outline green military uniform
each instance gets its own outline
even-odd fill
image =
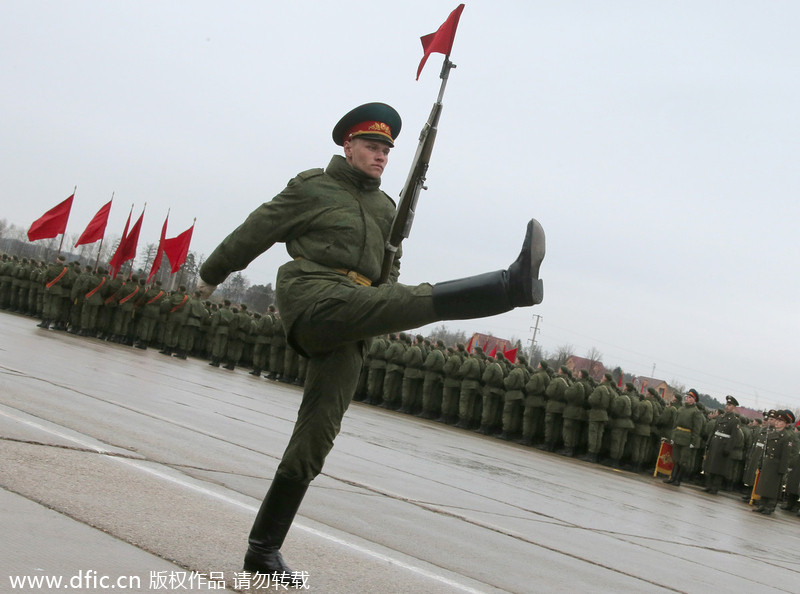
[[[279,268],[276,285],[276,295],[288,342],[301,354],[309,357],[304,393],[294,430],[255,522],[245,560],[245,570],[266,571],[287,570],[278,551],[309,483],[321,470],[356,386],[369,337],[420,326],[444,319],[460,319],[492,315],[541,301],[542,289],[537,270],[544,255],[544,236],[539,224],[531,220],[521,255],[507,270],[436,285],[407,286],[397,283],[400,259],[396,259],[386,284],[370,286],[381,277],[383,256],[395,210],[394,203],[380,189],[380,173],[401,121],[395,110],[383,104],[367,104],[348,113],[334,129],[334,140],[344,147],[346,157],[334,156],[326,169],[310,169],[291,180],[283,192],[254,211],[242,225],[222,241],[201,267],[200,276],[204,284],[217,285],[233,272],[242,269],[276,242],[284,242],[292,260]]]
[[[503,366],[493,357],[489,357],[484,371],[481,378],[482,388],[482,409],[479,432],[485,435],[489,435],[499,429],[502,422],[502,405],[504,401],[505,389],[504,381],[506,376]]]
[[[372,340],[369,350],[370,361],[367,382],[367,401],[369,404],[376,405],[380,404],[382,400],[385,372],[387,363],[386,360],[386,351],[389,345],[389,341],[383,337],[377,337]]]
[[[609,455],[612,466],[619,467],[620,463],[628,437],[629,432],[634,429],[635,425],[632,419],[632,403],[631,394],[635,395],[635,390],[633,384],[628,382],[625,392],[615,394],[610,406],[609,411],[610,420],[608,426],[610,430]]]
[[[685,397],[683,406],[679,408],[675,417],[675,424],[671,434],[671,439],[673,447],[672,454],[674,465],[670,477],[664,481],[679,487],[684,477],[688,477],[693,467],[695,460],[695,455],[701,445],[701,437],[705,422],[705,417],[696,404],[696,391],[690,390]],[[690,400],[691,395],[695,396],[694,401]]]
[[[409,414],[415,414],[421,410],[422,402],[422,387],[424,380],[424,372],[423,368],[424,360],[424,354],[422,349],[423,343],[423,337],[418,335],[413,343],[406,350],[403,357],[403,363],[404,369],[401,392],[401,412]]]
[[[404,333],[400,333],[395,340],[391,340],[386,352],[386,369],[384,378],[383,397],[382,408],[396,409],[399,405],[402,393],[402,380],[404,369],[403,359],[407,345],[407,335]]]
[[[564,394],[565,407],[562,413],[562,436],[564,447],[559,453],[572,457],[578,447],[582,430],[587,418],[585,404],[587,395],[586,390],[587,384],[583,382],[588,378],[588,373],[585,369],[580,371],[582,379],[574,382],[567,388]]]
[[[724,481],[730,480],[733,467],[733,454],[736,434],[739,429],[739,419],[733,410],[739,403],[732,397],[728,395],[726,410],[721,416],[717,417],[713,428],[713,432],[708,441],[704,472],[707,480],[706,492],[716,494]],[[727,405],[731,405],[731,410],[727,410]]]
[[[587,418],[587,453],[584,459],[588,461],[597,462],[601,452],[605,430],[609,420],[608,411],[615,393],[613,389],[613,378],[610,373],[606,373],[602,382],[596,386],[586,400],[589,407]]]
[[[455,349],[452,349],[447,358],[443,368],[444,380],[442,390],[442,408],[441,415],[438,421],[450,424],[455,424],[458,420],[458,410],[461,380],[459,373],[461,366],[466,355],[464,345],[458,344]]]
[[[235,313],[230,309],[230,300],[224,300],[223,305],[212,315],[211,326],[211,330],[213,335],[211,351],[211,360],[210,365],[218,368],[227,351],[228,338],[231,326],[235,321]]]
[[[480,382],[483,372],[482,357],[483,352],[481,347],[475,347],[473,353],[466,357],[459,368],[458,375],[461,381],[458,405],[458,415],[459,419],[456,427],[469,429],[476,423],[475,412],[475,408],[476,400],[479,396]]]
[[[769,516],[774,510],[783,486],[784,478],[789,469],[789,463],[796,450],[797,440],[792,427],[794,416],[789,410],[777,411],[776,418],[781,423],[787,425],[783,427],[777,424],[775,430],[768,433],[764,448],[764,453],[759,464],[759,476],[755,494],[759,496],[758,507],[754,510]]]
[[[521,444],[526,445],[533,445],[538,443],[544,438],[544,429],[545,409],[547,400],[546,391],[551,379],[548,362],[540,360],[538,372],[532,374],[525,388],[525,394],[522,424],[522,433]]]
[[[629,437],[631,441],[631,460],[634,472],[640,472],[644,464],[649,462],[651,447],[651,434],[656,412],[653,395],[649,394],[639,401],[639,403],[634,421],[635,426]]]
[[[161,282],[157,281],[155,284],[148,287],[140,297],[138,302],[139,320],[137,327],[137,340],[134,346],[141,349],[146,349],[153,339],[156,326],[158,322],[162,303],[167,297],[166,293],[162,288]]]
[[[521,433],[522,418],[525,395],[525,387],[529,381],[531,376],[526,360],[521,354],[518,358],[518,362],[504,379],[504,388],[505,388],[501,421],[502,429],[498,437],[502,439],[512,439]]]
[[[437,418],[441,414],[442,402],[443,370],[446,361],[444,350],[444,344],[440,339],[434,348],[430,350],[423,363],[424,375],[422,393],[422,409],[418,415],[422,418],[431,419]]]

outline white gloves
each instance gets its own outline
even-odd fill
[[[197,284],[196,289],[199,292],[202,299],[207,299],[214,292],[218,285],[210,285],[201,279],[199,279]]]

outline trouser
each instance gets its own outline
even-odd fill
[[[370,367],[368,374],[367,385],[367,395],[370,403],[374,404],[380,402],[382,398],[384,381],[385,367]]]
[[[588,426],[588,440],[587,449],[590,454],[599,454],[602,447],[603,436],[607,422],[605,421],[589,421]]]
[[[502,418],[502,430],[509,435],[513,435],[520,431],[521,420],[523,405],[523,399],[515,399],[513,400],[506,400],[503,405]]]
[[[545,442],[550,446],[555,446],[561,437],[562,433],[562,419],[563,421],[562,413],[558,412],[545,412]]]
[[[523,428],[522,430],[523,438],[537,442],[541,440],[543,436],[545,413],[545,406],[525,406],[523,413]]]
[[[626,442],[628,437],[629,429],[625,428],[611,428],[610,433],[610,440],[609,455],[612,460],[620,460],[623,454]]]
[[[441,411],[442,399],[442,384],[441,375],[429,372],[425,376],[423,381],[422,396],[422,411],[436,415]]]
[[[564,418],[563,419],[562,434],[565,447],[574,449],[578,447],[579,443],[579,439],[583,423],[580,419]]]

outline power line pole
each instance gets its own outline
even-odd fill
[[[539,314],[534,314],[532,318],[535,318],[535,324],[529,328],[533,331],[532,338],[528,342],[530,343],[529,350],[529,361],[533,359],[534,351],[536,344],[536,338],[538,331],[539,323],[542,318]]]

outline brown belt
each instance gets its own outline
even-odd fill
[[[364,286],[371,286],[372,282],[369,278],[353,270],[349,270],[337,268],[331,268],[336,272],[348,277],[350,279],[357,284]],[[298,260],[302,260],[306,258],[298,256],[293,259]]]
[[[691,432],[691,429],[682,427],[680,427],[679,426],[675,429],[687,432]]]

